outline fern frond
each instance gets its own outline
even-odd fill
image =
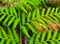
[[[0,17],[1,15],[0,20],[0,22],[4,23],[2,24],[4,25],[11,26],[12,23],[13,25],[12,29],[15,29],[19,23],[19,18],[14,17],[16,16],[7,15],[3,14],[3,16],[1,13]]]
[[[47,33],[46,29],[44,32],[39,32],[36,34],[34,34],[36,35],[31,37],[29,42],[29,44],[34,44],[32,43],[36,44],[40,43],[44,43],[44,44],[49,42],[50,44],[52,41],[52,44],[55,43],[54,41],[56,41],[58,43],[60,43],[59,41],[60,39],[59,40],[60,34],[59,32],[58,34],[58,29],[57,29],[53,32],[52,32],[51,28]],[[30,41],[34,41],[32,42],[30,42]],[[32,37],[33,37],[33,38],[32,39]]]
[[[13,40],[17,42],[19,42],[19,38],[17,33],[15,29],[10,29],[8,26],[6,30],[8,31],[6,32],[3,27],[0,26],[0,31],[1,35],[0,33],[0,38],[3,38]]]
[[[58,15],[55,14],[60,14],[60,12],[59,12],[59,8],[57,7],[57,8],[51,8],[50,6],[49,8],[46,9],[46,8],[42,8],[42,10],[39,10],[39,8],[35,9],[33,12],[29,12],[26,16],[27,17],[27,22],[30,22],[31,20],[35,20],[41,18],[41,17],[45,17],[45,16],[48,17],[50,14],[52,17],[55,18],[56,21],[56,18],[53,16],[52,15],[55,15],[56,17],[59,17]],[[42,12],[41,12],[42,11]],[[27,17],[28,16],[28,17]]]
[[[45,8],[43,8],[41,13],[39,12],[40,11],[38,7],[38,8],[33,11],[33,12],[29,12],[27,16],[25,14],[24,11],[21,16],[22,18],[21,18],[22,20],[21,21],[22,21],[22,25],[23,25],[27,27],[27,29],[30,29],[31,31],[35,33],[35,31],[38,31],[41,30],[39,27],[41,27],[42,25],[45,25],[45,26],[51,26],[51,23],[50,22],[52,22],[52,24],[55,24],[57,22],[58,24],[60,24],[59,22],[60,17],[59,17],[60,15],[59,15],[60,13],[59,13],[59,8],[57,8],[55,9],[55,8],[50,8],[51,7],[47,8],[48,10],[46,10]],[[46,27],[48,31],[48,27]],[[44,11],[46,11],[46,13]],[[26,17],[28,18],[26,19]],[[50,20],[50,22],[49,21]],[[34,31],[34,30],[36,30]],[[58,15],[57,14],[58,14]],[[25,19],[26,19],[26,20]]]
[[[19,8],[19,10],[24,11],[26,13],[29,11],[31,11],[38,7],[39,6],[43,4],[41,3],[47,3],[49,1],[45,0],[47,1],[43,0],[44,1],[40,0],[42,1],[38,0],[26,0],[28,1],[25,0],[23,1],[19,1],[17,5],[17,8]]]
[[[20,17],[17,11],[14,7],[9,7],[9,8],[6,6],[4,6],[4,10],[0,5],[0,14],[4,14],[14,16],[19,18]]]

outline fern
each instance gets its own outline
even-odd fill
[[[39,32],[36,34],[32,35],[32,37],[30,39],[28,44],[34,44],[45,43],[43,44],[47,43],[45,44],[49,43],[53,44],[54,43],[60,43],[59,41],[60,39],[59,40],[60,36],[60,33],[58,33],[58,29],[57,29],[53,32],[52,32],[51,28],[47,33],[46,29],[44,32]],[[52,33],[53,33],[53,34],[52,35]],[[33,41],[33,42],[32,43],[32,41]]]
[[[41,6],[43,2],[44,4],[48,2],[47,0],[46,1],[42,0],[44,1],[40,0],[42,1],[38,0],[25,0],[23,1],[19,1],[17,5],[17,8],[19,8],[19,10],[24,11],[26,13],[28,12],[26,11],[31,11],[38,7],[39,6]],[[41,3],[41,2],[42,2],[42,3]]]
[[[49,2],[49,0],[1,0],[0,2],[1,2],[3,6],[0,6],[0,44],[24,44],[22,43],[27,44],[25,43],[32,44],[41,44],[39,43],[44,44],[56,44],[54,43],[59,44],[60,44],[60,33],[58,32],[60,27],[60,8],[58,7],[52,7],[47,5]],[[28,40],[25,40],[25,38],[26,36]],[[6,5],[3,5],[4,4]]]
[[[7,29],[7,34],[4,29],[4,28],[0,26],[0,31],[1,35],[0,33],[0,38],[4,39],[3,38],[10,40],[8,39],[13,40],[17,42],[19,41],[19,38],[17,33],[15,29],[13,29],[11,30],[8,26]]]
[[[59,8],[56,8],[57,9],[53,8],[52,9],[49,7],[49,8],[47,8],[48,10],[46,10],[46,13],[44,13],[44,11],[43,11],[45,8],[42,9],[41,15],[39,11],[39,9],[37,9],[32,12],[29,12],[28,15],[27,20],[24,11],[23,14],[21,15],[21,21],[22,23],[21,24],[24,25],[26,28],[25,30],[27,29],[28,30],[28,29],[31,30],[34,33],[41,31],[41,29],[39,27],[41,27],[42,25],[45,25],[45,26],[51,26],[51,23],[49,23],[49,20],[50,20],[50,22],[52,22],[52,24],[55,24],[56,22],[59,24],[60,24],[59,22],[60,17],[59,17],[60,15],[59,15],[60,13],[59,13]],[[48,30],[49,27],[44,27],[47,28],[46,30]],[[23,31],[23,28],[22,31]],[[31,16],[33,16],[31,17]],[[28,21],[26,22],[26,21]],[[58,14],[58,15],[57,15]],[[36,15],[37,15],[37,16]],[[35,16],[36,16],[36,17]],[[25,19],[26,19],[26,20]],[[51,29],[52,29],[52,28]]]
[[[1,23],[2,21],[3,25],[6,25],[11,26],[12,22],[13,24],[13,28],[11,29],[15,29],[17,26],[19,22],[19,18],[17,18],[14,16],[9,15],[5,14],[7,15],[3,14],[3,16],[1,13],[0,17],[1,15],[0,20]]]

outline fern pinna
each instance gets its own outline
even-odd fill
[[[0,1],[2,6],[0,6],[0,44],[41,44],[39,43],[44,44],[60,44],[60,35],[59,31],[60,27],[60,10],[59,6],[53,7],[55,6],[51,7],[53,6],[48,6],[48,2],[50,4],[53,2],[49,0],[3,0],[1,1]]]

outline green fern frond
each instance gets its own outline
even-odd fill
[[[10,29],[8,26],[6,30],[8,31],[6,32],[3,27],[0,26],[0,34],[1,32],[0,37],[1,38],[9,39],[14,41],[19,42],[19,38],[17,33],[15,29]]]
[[[19,18],[14,17],[16,16],[7,15],[3,14],[3,16],[1,13],[0,17],[1,15],[0,19],[0,23],[1,21],[3,25],[11,26],[11,24],[13,25],[12,29],[15,29],[19,23]],[[12,23],[13,23],[14,24],[12,24]]]
[[[60,24],[59,22],[60,16],[59,18],[60,14],[59,16],[60,12],[59,14],[59,8],[54,9],[56,8],[50,8],[50,7],[46,9],[48,9],[47,11],[44,7],[42,10],[42,12],[40,14],[39,10],[40,12],[41,10],[38,9],[40,8],[35,9],[33,12],[29,12],[27,16],[25,14],[24,12],[22,13],[21,18],[21,24],[25,26],[26,28],[30,30],[34,33],[36,33],[36,31],[39,32],[37,31],[41,31],[41,30],[38,25],[39,25],[43,26],[41,25],[50,26],[52,25],[49,23],[49,19],[54,25],[56,22]],[[44,13],[45,10],[47,12],[45,13]],[[57,16],[57,14],[58,14],[58,15]],[[26,18],[27,17],[27,20]],[[35,21],[36,21],[36,22],[35,23]],[[48,28],[48,27],[47,26],[47,28]],[[43,11],[43,10],[44,10],[44,11]]]
[[[45,44],[46,43],[47,44],[48,42],[52,44],[55,43],[54,40],[55,42],[56,40],[56,43],[60,43],[59,41],[60,39],[59,40],[60,36],[60,33],[58,33],[58,29],[55,30],[57,31],[52,32],[51,28],[47,33],[46,29],[44,32],[38,32],[37,34],[33,35],[32,36],[30,39],[28,44],[35,44],[44,43]]]

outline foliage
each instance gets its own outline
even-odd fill
[[[57,31],[60,31],[59,28],[60,30],[60,10],[59,6],[54,7],[56,6],[51,7],[53,6],[48,6],[48,2],[50,4],[51,4],[51,0],[50,3],[49,2],[49,0],[9,0],[11,1],[7,0],[3,0],[1,1],[0,2],[1,2],[5,5],[2,6],[4,7],[0,6],[0,43],[2,44],[6,43],[4,44],[41,44],[39,43],[44,44],[56,44],[54,43],[59,44],[60,42],[60,33]],[[27,39],[23,39],[25,36]],[[26,40],[28,39],[28,41]]]

